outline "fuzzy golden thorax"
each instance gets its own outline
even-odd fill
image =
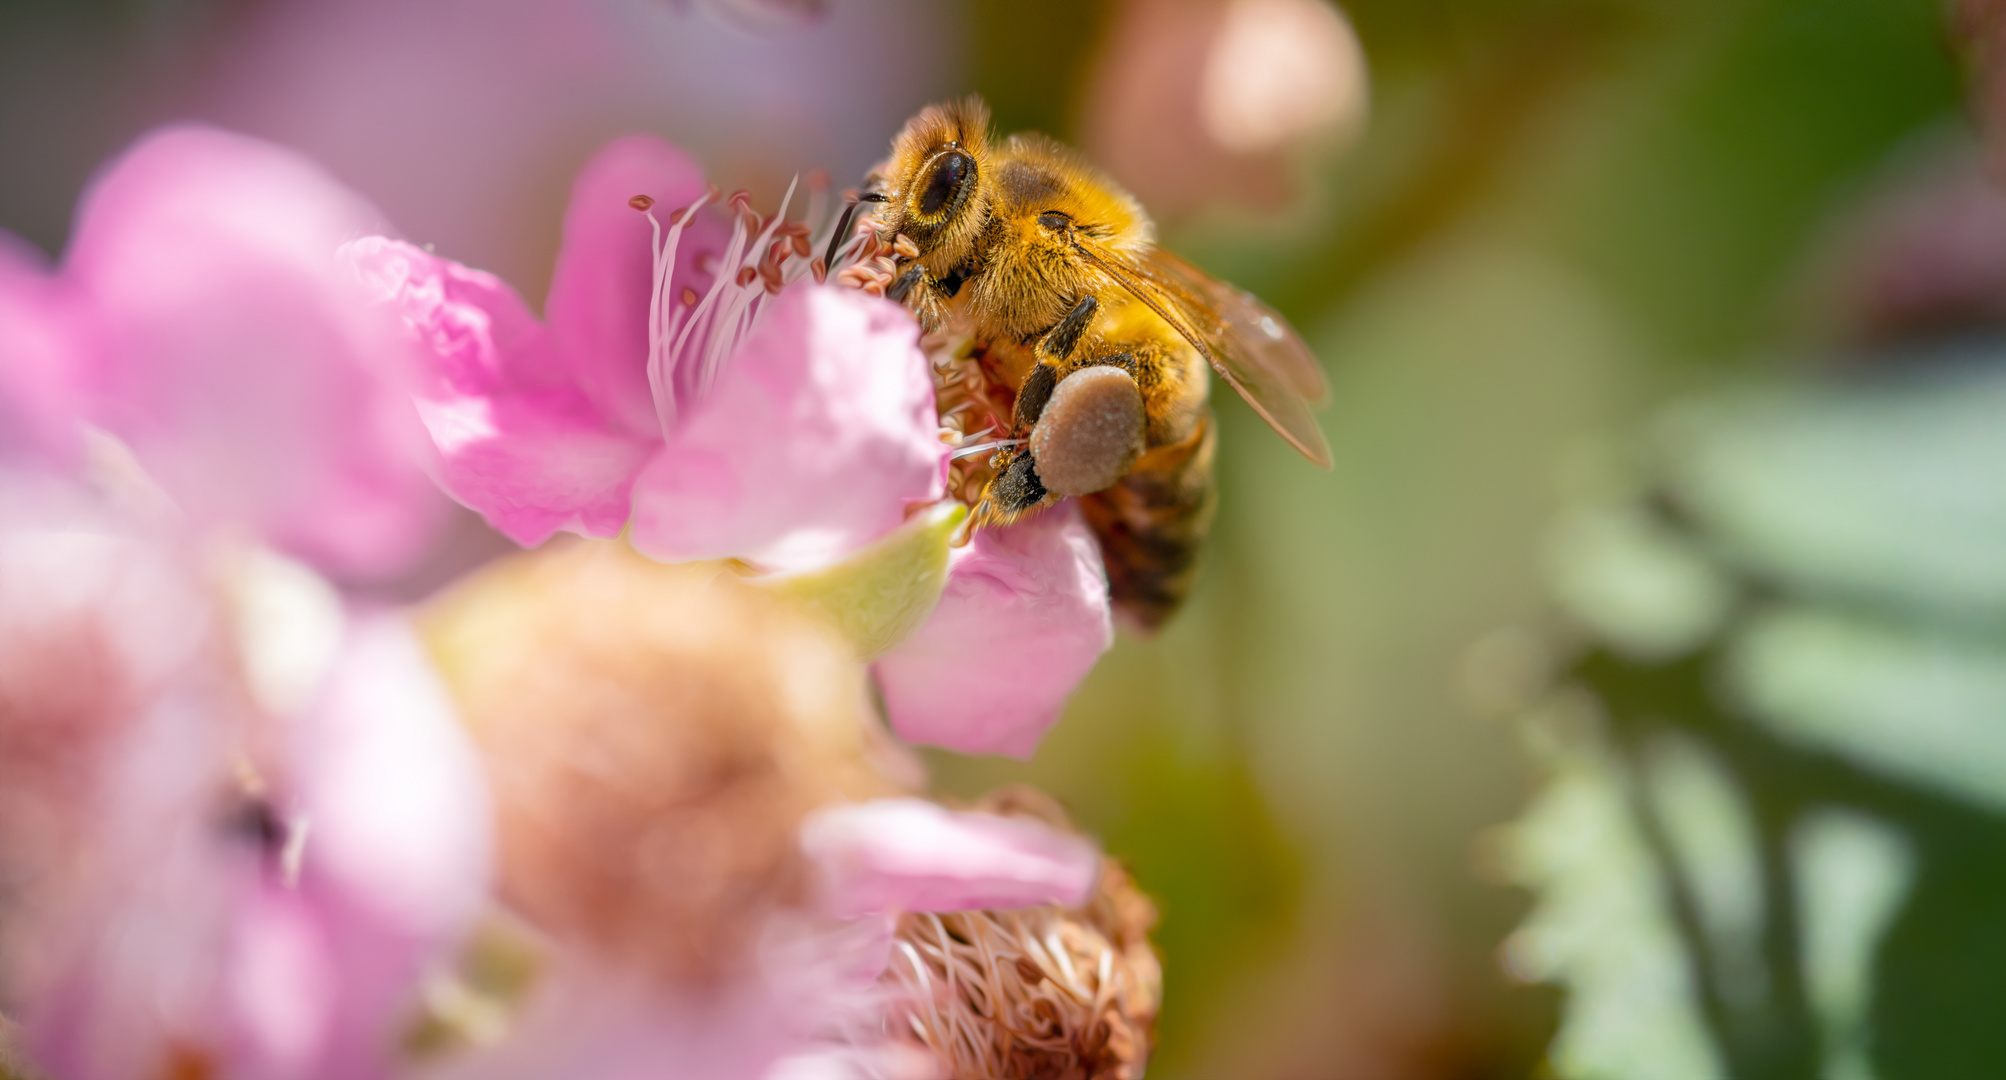
[[[977,250],[981,272],[971,279],[968,305],[980,324],[996,336],[1022,337],[1048,330],[1082,296],[1120,289],[1077,250],[1082,242],[1108,253],[1129,256],[1144,250],[1153,240],[1153,226],[1137,201],[1068,148],[1041,135],[1014,135],[992,154],[993,206]]]
[[[888,246],[900,234],[910,239],[920,250],[918,261],[936,276],[945,276],[968,261],[990,213],[992,184],[989,178],[992,150],[989,139],[989,110],[979,97],[970,96],[960,101],[928,106],[906,124],[893,141],[891,157],[872,179],[871,190],[886,200],[876,214],[880,239]]]

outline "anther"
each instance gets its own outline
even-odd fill
[[[827,274],[827,266],[819,256],[810,262],[810,272],[816,283],[821,284],[826,282]]]
[[[698,295],[693,288],[686,286],[682,289],[680,298],[682,303],[686,308],[693,307],[699,299]]]
[[[804,234],[791,234],[788,239],[792,252],[798,257],[807,257],[812,250],[808,237]]]
[[[742,268],[736,276],[735,281],[737,285],[742,287],[750,284],[757,276],[757,271],[752,267],[748,266]]]
[[[654,207],[656,201],[651,197],[644,194],[637,194],[628,200],[628,205],[635,210],[645,213]]]
[[[901,232],[896,238],[893,244],[892,250],[902,257],[909,259],[918,258],[920,250],[915,242]]]

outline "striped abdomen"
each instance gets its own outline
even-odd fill
[[[1175,613],[1187,595],[1196,572],[1196,560],[1208,534],[1216,501],[1214,486],[1215,425],[1209,413],[1202,417],[1191,435],[1179,442],[1149,449],[1115,487],[1078,499],[1085,516],[1099,539],[1114,604],[1118,613],[1139,630],[1154,631]]]

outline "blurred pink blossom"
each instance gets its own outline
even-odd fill
[[[44,274],[0,246],[0,382],[1,410],[31,416],[17,437],[51,461],[74,454],[78,423],[99,427],[120,439],[198,531],[218,530],[263,541],[341,575],[393,574],[421,552],[445,509],[422,470],[423,437],[411,415],[405,382],[410,359],[393,323],[365,304],[336,254],[342,242],[384,227],[379,213],[311,163],[280,148],[218,131],[180,126],[148,135],[97,177],[83,198],[74,237],[60,270]]]
[[[82,446],[73,419],[78,409],[75,365],[70,360],[70,318],[65,296],[36,251],[0,232],[0,461],[57,463],[74,466]]]
[[[1103,562],[1095,538],[1070,501],[1007,528],[979,530],[970,544],[954,553],[942,599],[926,623],[874,665],[889,719],[902,738],[970,753],[991,753],[1028,758],[1061,712],[1063,704],[1114,638]]]
[[[402,629],[383,624],[358,628],[317,712],[293,755],[297,771],[279,779],[268,800],[233,798],[223,754],[188,760],[183,784],[165,792],[160,761],[128,759],[119,766],[161,799],[107,792],[90,865],[30,926],[29,963],[42,980],[30,983],[25,1019],[35,1060],[52,1075],[75,1080],[167,1074],[200,1064],[218,1076],[359,1077],[392,1075],[402,1028],[413,1013],[420,976],[445,956],[485,899],[486,817],[472,757],[432,676]],[[384,799],[409,811],[409,794],[425,797],[427,813],[395,813],[397,859],[358,852],[336,838],[385,817]],[[424,774],[425,785],[360,786],[340,773],[368,763]],[[163,702],[178,718],[150,717],[149,726],[203,724],[215,703]],[[374,745],[360,754],[320,754],[329,737]],[[128,752],[160,751],[153,738],[141,736]]]
[[[122,525],[119,513],[76,514],[91,502],[10,484],[0,544],[0,653],[33,663],[0,665],[0,739],[8,797],[0,800],[0,861],[16,884],[7,920],[6,976],[35,1062],[49,1075],[73,1080],[171,1074],[189,1068],[226,1076],[357,1077],[388,1075],[423,972],[448,952],[486,901],[489,816],[474,757],[428,664],[399,620],[344,617],[332,589],[301,565],[266,555],[281,571],[238,569],[229,605],[176,546]],[[274,716],[249,675],[271,666],[277,649],[307,691],[297,710]],[[328,601],[284,595],[302,582]],[[63,687],[84,680],[96,688],[81,697]],[[297,648],[328,636],[332,650]],[[291,607],[293,626],[271,617]],[[259,618],[231,607],[265,607]]]
[[[1265,211],[1283,211],[1300,199],[1304,185],[1300,159],[1309,151],[1344,149],[1357,139],[1365,124],[1370,93],[1365,54],[1340,6],[1323,0],[1121,0],[1113,9],[1086,92],[1081,124],[1082,142],[1093,158],[1145,203],[1160,222],[1174,222],[1220,204],[1236,203]]]
[[[898,526],[909,507],[941,498],[948,451],[938,437],[930,374],[911,319],[891,303],[807,280],[808,229],[730,203],[731,235],[693,208],[671,215],[658,249],[661,220],[629,203],[688,206],[706,198],[699,174],[684,156],[659,140],[631,136],[609,145],[583,170],[575,186],[545,324],[536,321],[513,291],[492,277],[394,241],[370,238],[349,252],[374,294],[398,305],[431,361],[431,379],[419,394],[420,411],[444,462],[442,478],[448,490],[520,544],[535,545],[560,527],[609,537],[631,522],[634,546],[663,561],[735,556],[771,569],[800,569],[833,563]]]
[[[38,1065],[70,1080],[173,1074],[358,1077],[387,1074],[422,969],[450,946],[486,897],[487,814],[472,754],[432,673],[400,622],[350,617],[333,585],[266,544],[343,575],[395,574],[423,549],[444,506],[422,468],[427,448],[409,405],[410,358],[399,323],[365,301],[338,248],[384,222],[370,206],[298,155],[239,136],[184,126],[154,133],[109,166],[85,194],[71,250],[53,272],[0,244],[0,414],[16,421],[0,445],[0,738],[6,794],[0,801],[0,855],[11,881],[5,973]]]

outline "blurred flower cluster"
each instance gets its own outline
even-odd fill
[[[210,128],[156,130],[96,177],[60,266],[0,243],[0,1013],[0,1072],[73,1080],[159,1077],[1136,1077],[1147,1060],[1160,986],[1149,901],[1040,793],[1012,788],[964,809],[928,800],[923,766],[900,740],[1026,757],[1113,636],[1099,551],[1071,507],[970,537],[944,487],[949,458],[916,325],[898,305],[837,282],[824,261],[855,249],[824,182],[811,178],[769,215],[711,189],[681,151],[649,137],[613,141],[578,175],[541,318],[501,279],[400,239],[370,203],[297,154]],[[527,548],[410,607],[380,597],[437,543],[451,496]]]

